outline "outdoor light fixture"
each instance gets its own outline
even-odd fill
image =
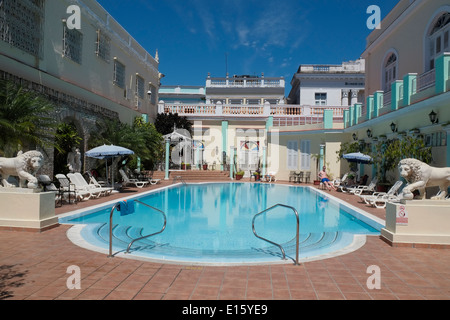
[[[437,115],[434,111],[433,109],[429,114],[429,118],[432,124],[437,124],[439,120],[438,121]]]
[[[390,127],[392,131],[393,132],[397,132],[398,130],[397,126],[393,121],[390,125]]]
[[[356,133],[353,133],[352,136],[354,141],[356,141],[358,139]]]
[[[372,131],[369,129],[367,129],[367,136],[370,138],[372,138]]]

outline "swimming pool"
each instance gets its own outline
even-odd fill
[[[167,227],[162,233],[134,243],[129,251],[131,256],[167,262],[210,264],[227,264],[283,262],[279,248],[257,238],[252,231],[252,218],[259,212],[278,203],[294,207],[299,212],[300,232],[300,260],[315,259],[332,254],[340,254],[362,245],[366,235],[377,235],[383,226],[382,221],[376,221],[354,208],[350,208],[314,188],[257,183],[203,183],[201,184],[180,184],[163,188],[135,197],[135,199],[165,212],[167,219]],[[75,224],[69,233],[78,245],[82,243],[91,249],[105,250],[109,246],[109,215],[113,204],[109,203],[90,210],[77,212],[60,218],[60,223]],[[135,201],[135,213],[122,217],[117,211],[113,216],[113,252],[124,252],[129,242],[136,238],[159,231],[163,224],[163,215]],[[295,255],[296,239],[296,218],[293,212],[283,207],[277,207],[255,219],[255,230],[263,237],[283,245],[287,258],[292,259]]]

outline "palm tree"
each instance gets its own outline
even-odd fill
[[[147,167],[152,167],[152,164],[158,160],[160,152],[162,152],[162,138],[161,134],[157,132],[155,126],[152,124],[141,121],[138,117],[131,126],[116,120],[104,120],[96,123],[97,128],[91,135],[89,142],[89,149],[104,144],[111,144],[121,146],[133,150],[135,153],[134,157],[140,157],[143,163],[147,163]]]
[[[33,91],[27,90],[20,86],[10,81],[4,80],[0,80],[0,152],[7,156],[11,156],[23,147],[34,148],[38,146],[45,147],[53,145],[53,140],[56,124],[54,113],[54,106],[47,100]]]

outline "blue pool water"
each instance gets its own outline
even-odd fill
[[[358,219],[354,211],[311,188],[258,183],[208,183],[180,185],[162,189],[135,198],[135,199],[166,212],[167,226],[162,233],[135,243],[131,248],[131,254],[161,260],[191,262],[227,262],[236,263],[248,261],[259,262],[279,261],[282,257],[279,248],[257,238],[252,231],[252,220],[255,214],[278,203],[294,207],[299,212],[300,230],[300,258],[306,258],[336,251],[352,243],[354,234],[377,235],[382,226],[376,223],[367,224]],[[163,218],[161,214],[135,201],[135,213],[123,217],[116,211],[113,216],[113,248],[115,252],[124,251],[131,240],[141,236],[158,232],[163,224]],[[256,218],[255,228],[259,235],[283,245],[289,258],[295,258],[296,217],[292,210],[282,207],[278,207]],[[107,248],[109,239],[109,217],[112,204],[104,207],[60,219],[60,223],[81,224],[88,225],[81,232],[82,237],[91,244],[103,248]]]

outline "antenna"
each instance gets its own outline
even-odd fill
[[[226,72],[226,76],[228,77],[228,52],[226,52],[225,55]]]

